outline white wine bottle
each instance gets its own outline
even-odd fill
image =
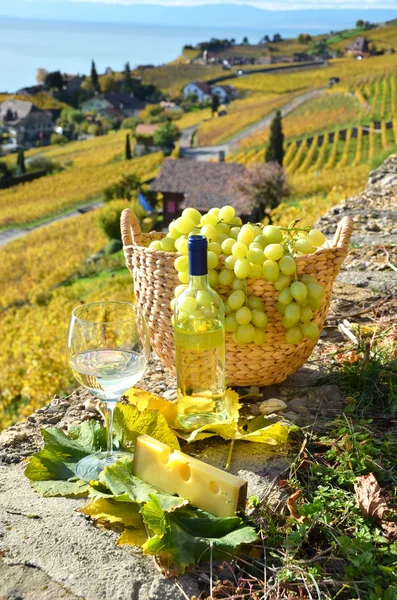
[[[228,415],[225,396],[225,334],[224,323],[225,317],[223,302],[219,295],[209,286],[208,279],[207,252],[207,239],[200,235],[191,235],[188,240],[189,285],[176,300],[174,314],[174,325],[177,379],[177,401],[179,426],[187,431],[215,422],[227,419]]]

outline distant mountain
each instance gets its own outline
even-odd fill
[[[397,10],[381,9],[336,9],[284,11],[268,11],[244,5],[228,4],[211,4],[183,7],[151,5],[139,5],[107,4],[99,2],[72,2],[68,0],[14,0],[10,2],[0,1],[0,15],[20,18],[109,23],[130,23],[139,24],[200,27],[204,28],[213,27],[222,28],[235,27],[251,29],[262,29],[264,34],[269,29],[279,28],[282,34],[287,35],[289,29],[301,28],[303,32],[319,33],[350,28],[360,18],[374,22],[383,22],[397,17]]]

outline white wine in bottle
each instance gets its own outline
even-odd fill
[[[175,303],[174,322],[175,347],[176,353],[178,419],[180,427],[186,430],[193,430],[204,425],[225,420],[228,416],[225,395],[225,351],[224,306],[221,298],[208,284],[207,239],[200,235],[191,235],[188,240],[189,284],[186,290],[180,294]]]

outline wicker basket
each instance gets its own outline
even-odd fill
[[[149,326],[152,347],[166,367],[175,373],[173,328],[170,321],[171,315],[170,302],[173,298],[175,286],[180,283],[173,265],[177,253],[150,250],[146,247],[153,240],[162,238],[164,234],[158,232],[142,233],[137,219],[130,209],[124,209],[121,218],[121,230],[126,263],[134,278],[136,299],[144,312]],[[304,339],[297,345],[287,344],[285,340],[285,330],[282,325],[281,316],[276,309],[277,295],[272,284],[264,279],[248,280],[248,293],[262,298],[268,318],[265,345],[261,346],[254,344],[236,345],[230,334],[226,334],[226,368],[228,385],[246,386],[251,385],[269,385],[281,382],[303,365],[312,352],[316,342]],[[314,321],[322,329],[329,306],[333,283],[345,258],[353,226],[352,217],[344,217],[339,224],[333,240],[313,254],[301,256],[296,259],[298,274],[312,273],[326,290],[325,298],[322,307],[315,312]],[[218,291],[221,295],[226,294],[229,289],[220,287]]]

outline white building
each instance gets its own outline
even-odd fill
[[[205,82],[191,82],[184,86],[183,91],[184,99],[191,95],[196,95],[199,103],[202,103],[207,100],[211,100],[211,89],[209,85]]]
[[[230,101],[233,97],[234,93],[234,89],[232,86],[226,85],[214,85],[211,89],[211,91],[213,95],[217,95],[221,103],[226,103]]]

